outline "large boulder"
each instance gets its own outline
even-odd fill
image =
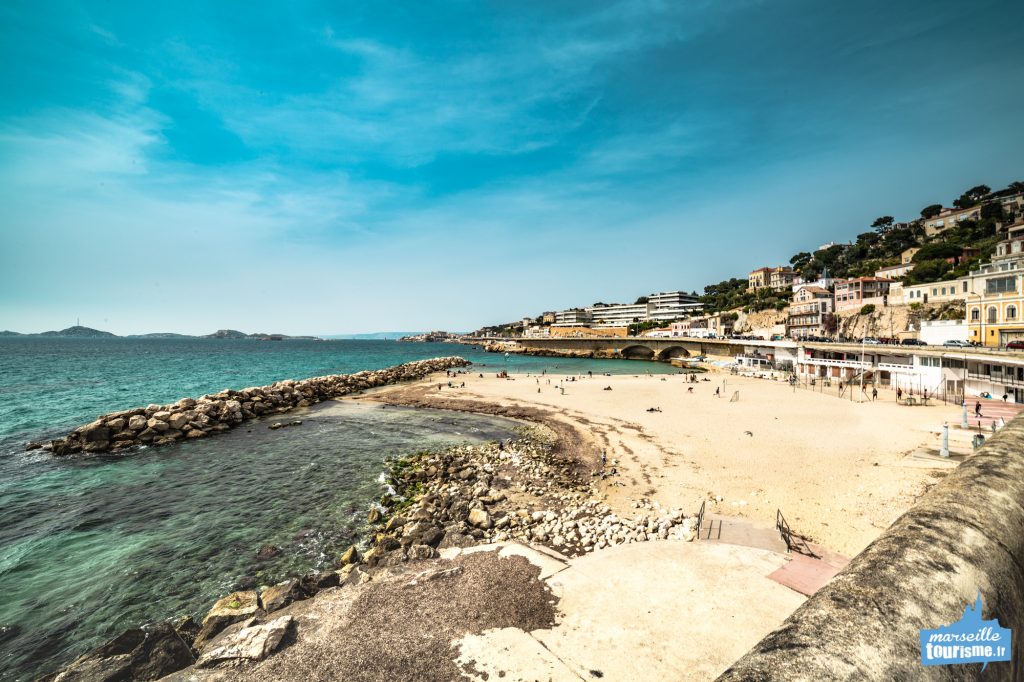
[[[161,623],[145,629],[132,629],[113,639],[92,652],[81,657],[52,677],[55,682],[118,682],[130,680],[156,680],[193,664],[194,658],[188,645],[169,623]]]
[[[287,606],[295,601],[304,599],[306,595],[300,587],[297,580],[292,579],[285,581],[264,589],[261,593],[260,598],[263,608],[267,613],[271,613]]]
[[[110,428],[98,422],[94,422],[86,427],[82,431],[82,436],[87,443],[92,443],[109,442],[112,433]]]
[[[253,617],[260,613],[258,596],[255,591],[239,591],[224,597],[217,601],[213,607],[202,621],[202,627],[196,638],[194,647],[198,650],[227,626],[244,619]]]
[[[204,650],[197,662],[197,666],[202,667],[212,666],[224,661],[258,661],[264,659],[278,647],[294,625],[294,618],[290,616],[282,616],[263,624],[248,626],[219,639]]]
[[[175,413],[170,416],[167,421],[171,429],[182,430],[190,421],[188,416],[183,413]]]
[[[140,431],[147,428],[147,419],[141,415],[135,415],[130,417],[127,424],[128,428],[134,431]]]
[[[468,514],[468,522],[477,528],[488,529],[492,526],[492,522],[489,513],[482,509],[471,509]]]

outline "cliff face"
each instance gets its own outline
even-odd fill
[[[786,321],[788,316],[788,308],[781,311],[770,310],[748,313],[740,312],[733,329],[740,334],[750,334],[762,336],[767,339],[774,334],[784,334]]]
[[[861,316],[858,309],[842,312],[837,315],[837,334],[856,340],[865,336],[880,338],[897,338],[900,333],[907,332],[912,328],[916,332],[920,331],[922,321],[941,319],[964,319],[964,305],[962,301],[949,303],[927,304],[918,306],[892,305],[884,307],[876,307],[875,312]]]

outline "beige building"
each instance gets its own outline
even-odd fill
[[[1024,247],[1024,224],[1010,227],[1007,238],[998,244],[991,262],[971,272],[963,279],[967,281],[967,312],[970,340],[989,347],[1003,347],[1007,342],[1024,340]]]
[[[773,267],[775,268],[765,267],[760,268],[749,273],[748,278],[748,291],[755,291],[764,288],[769,288],[777,290],[785,289],[791,287],[797,276],[795,272],[790,268],[785,266]]]
[[[901,253],[901,264],[909,264],[913,262],[913,256],[921,249],[918,247],[912,247],[907,249]]]
[[[550,338],[594,338],[617,337],[626,337],[628,334],[628,327],[604,327],[599,329],[583,326],[564,326],[552,325],[550,328]]]
[[[882,268],[874,272],[875,278],[896,279],[904,276],[914,269],[915,264],[911,262],[912,263],[903,263]]]
[[[976,220],[980,218],[981,205],[963,209],[944,208],[937,216],[924,220],[925,232],[926,236],[932,236],[941,232],[965,220]]]
[[[957,280],[951,280],[915,285],[904,285],[897,290],[895,286],[890,287],[889,300],[894,302],[900,299],[904,304],[919,303],[934,303],[958,300],[967,300],[969,283],[966,279],[962,278]]]

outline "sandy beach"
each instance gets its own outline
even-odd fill
[[[710,372],[690,384],[685,375],[647,375],[639,362],[637,375],[580,377],[511,375],[508,379],[470,369],[449,387],[445,379],[439,391],[437,380],[387,388],[368,397],[375,400],[477,410],[498,406],[566,427],[577,435],[576,455],[598,470],[602,451],[616,474],[598,482],[599,495],[612,509],[625,513],[640,499],[696,512],[705,501],[711,513],[747,518],[760,524],[773,525],[780,509],[795,532],[848,557],[857,554],[949,469],[945,464],[907,456],[924,448],[937,449],[943,421],[959,422],[960,408],[939,403],[922,408],[897,405],[893,393],[882,390],[877,401],[858,402],[788,386],[782,382]]]

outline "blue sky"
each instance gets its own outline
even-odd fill
[[[557,1],[409,3],[8,2],[0,13],[0,329],[39,331],[81,323],[119,333],[170,331],[205,333],[217,328],[320,334],[419,328],[469,329],[551,309],[632,298],[655,290],[696,289],[830,241],[851,239],[881,213],[906,218],[979,182],[998,187],[1024,178],[1024,2],[897,2]]]

